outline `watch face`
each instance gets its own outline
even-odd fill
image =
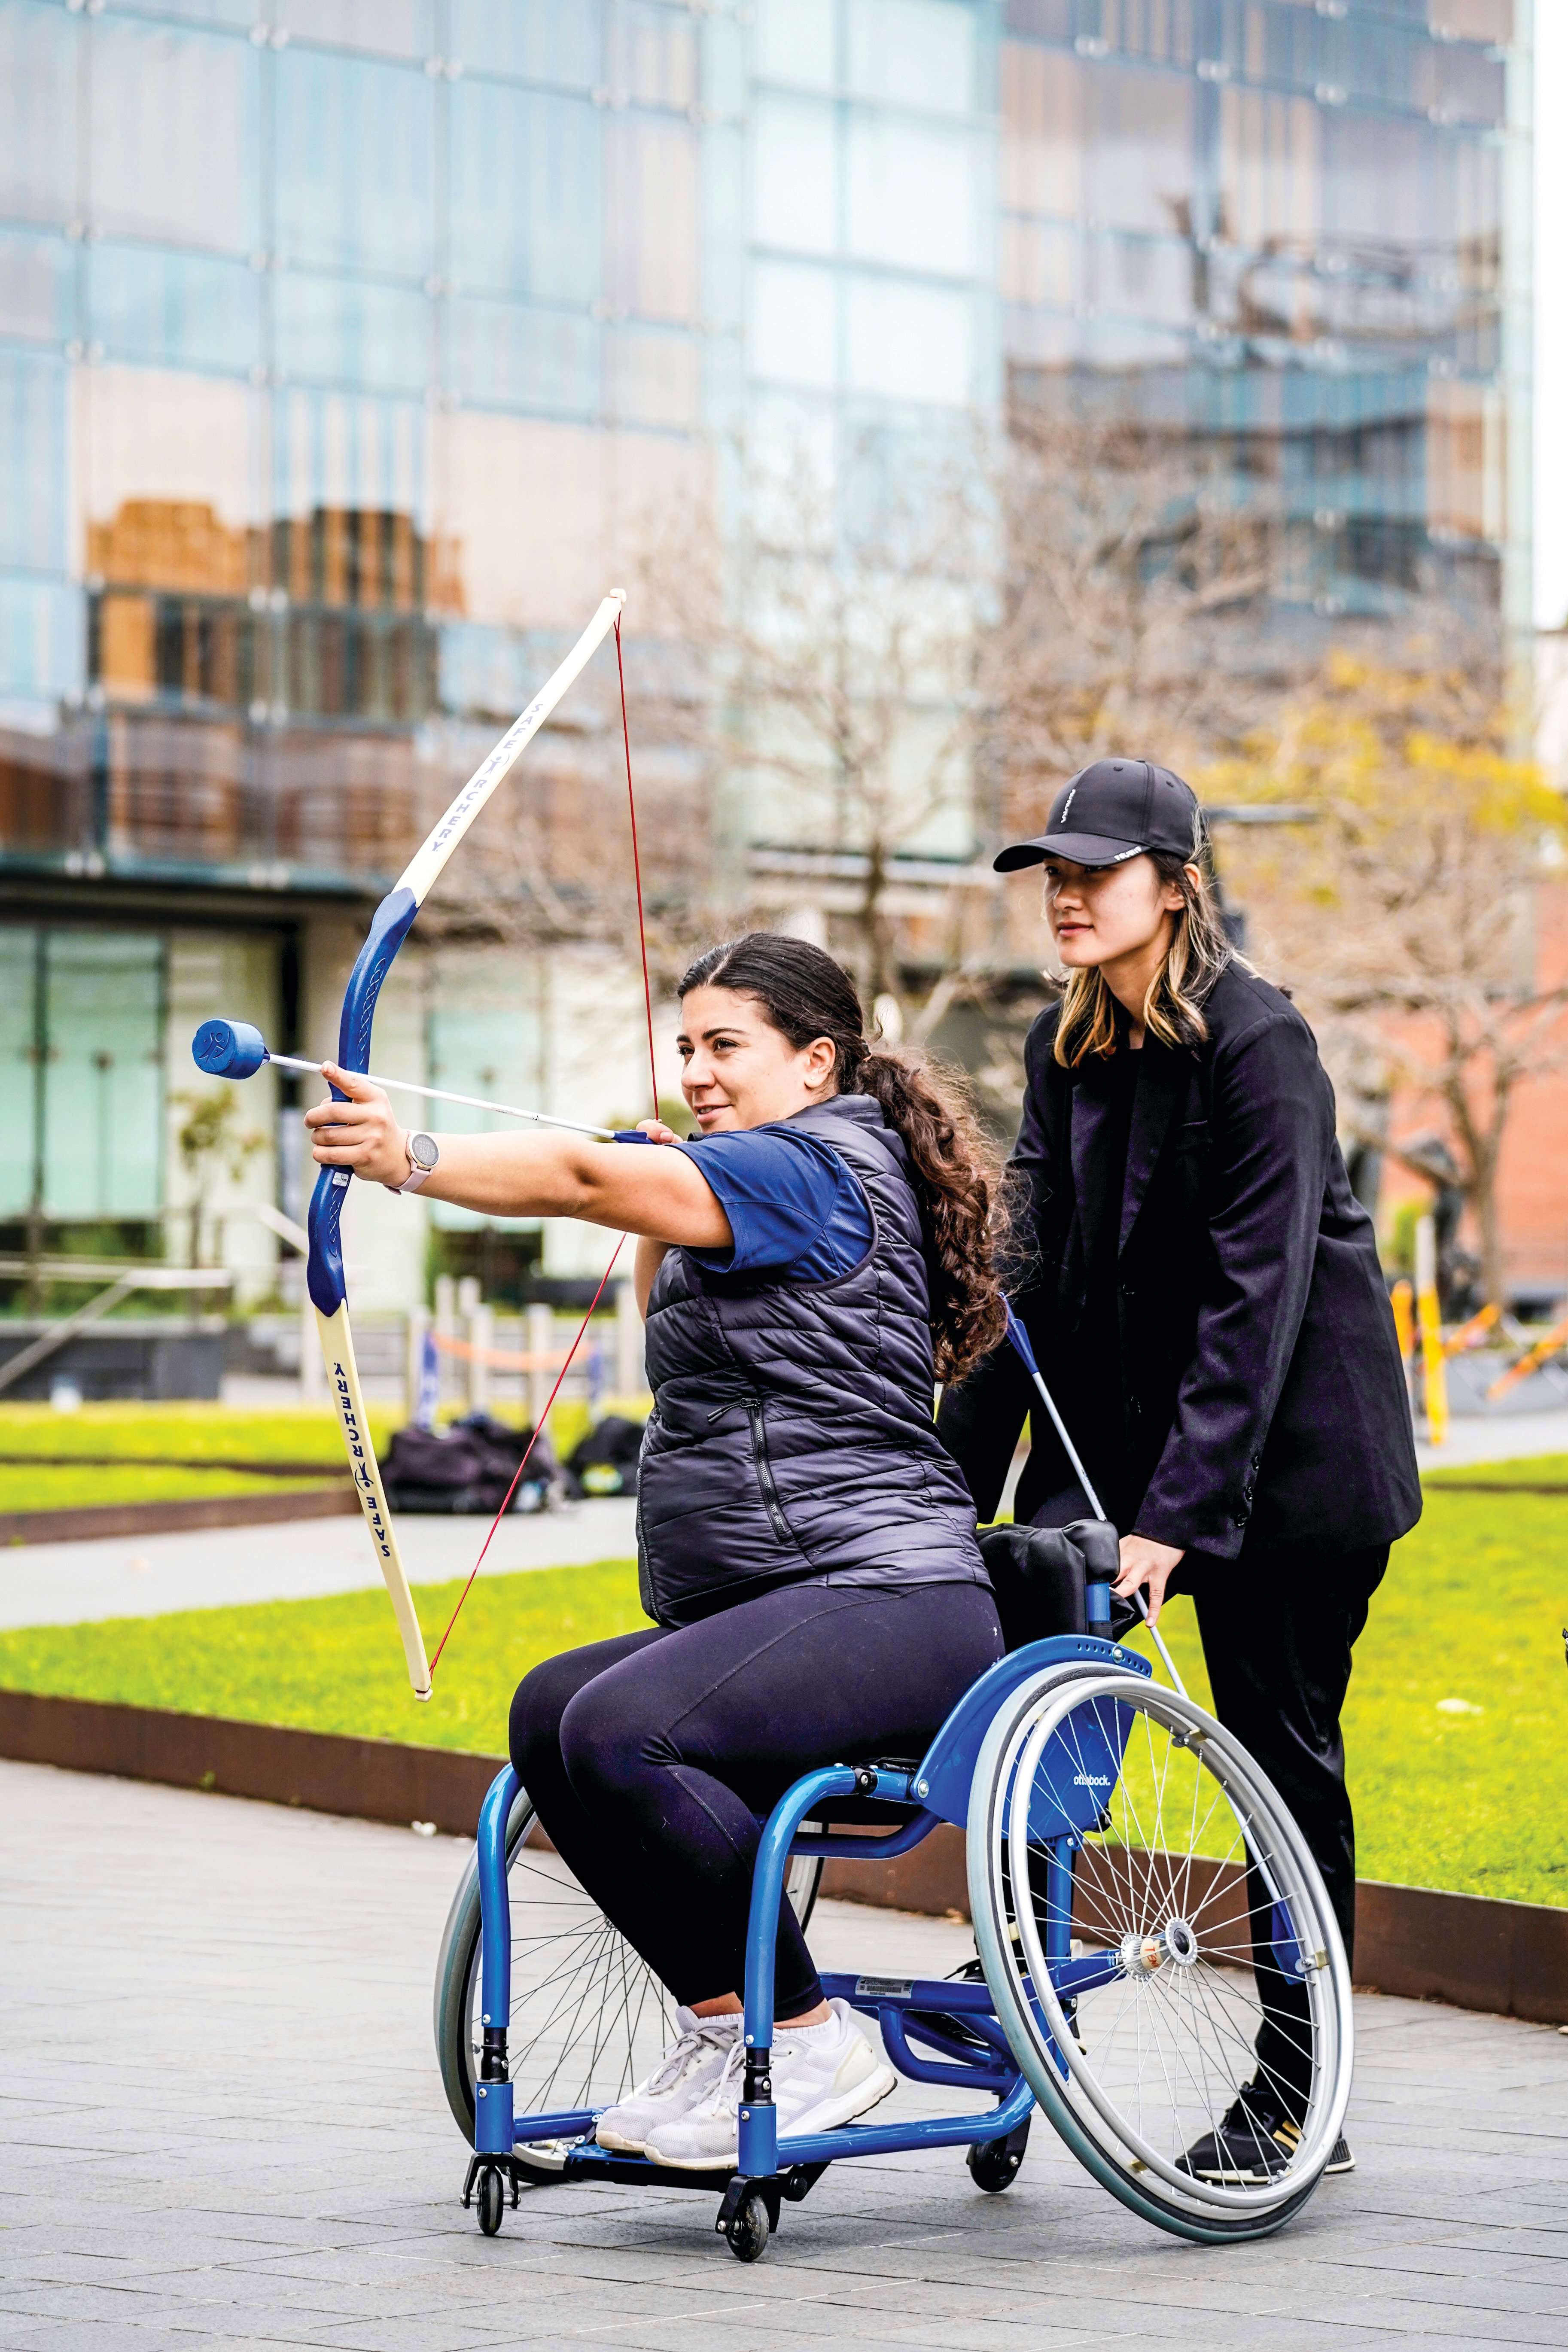
[[[433,1137],[421,1133],[410,1137],[408,1148],[410,1157],[417,1166],[428,1172],[437,1165],[438,1151]]]

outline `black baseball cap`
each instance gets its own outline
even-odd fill
[[[1137,759],[1100,759],[1081,769],[1057,794],[1043,835],[1005,847],[994,859],[994,870],[1011,873],[1056,856],[1091,868],[1121,863],[1146,850],[1158,849],[1191,861],[1200,836],[1199,803],[1190,786],[1171,770]]]

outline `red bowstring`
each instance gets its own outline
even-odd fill
[[[625,1234],[620,1239],[574,1338],[545,1406],[531,1435],[515,1475],[496,1515],[480,1552],[430,1663],[431,1679],[468,1593],[479,1573],[501,1519],[506,1514],[547,1418],[614,1269],[625,1242]]]
[[[429,1664],[431,1680],[468,1594],[479,1572],[501,1518],[505,1516],[545,1423],[606,1286],[627,1236],[622,1234],[571,1346],[544,1409],[531,1435],[518,1468]],[[651,997],[623,662],[620,617],[616,619],[615,633],[641,955],[654,1117],[659,1110]]]
[[[622,651],[621,619],[616,617],[615,635],[622,719],[641,956],[644,982],[653,1115],[658,1117],[658,1093],[651,1004],[651,995],[637,835]]]

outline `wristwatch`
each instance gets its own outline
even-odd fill
[[[401,1183],[388,1188],[400,1192],[416,1192],[435,1169],[439,1158],[438,1149],[435,1140],[428,1133],[410,1133],[405,1139],[410,1171]]]

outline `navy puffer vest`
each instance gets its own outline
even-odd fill
[[[847,1163],[868,1197],[875,1229],[871,1249],[853,1271],[826,1284],[782,1280],[764,1273],[725,1274],[703,1267],[684,1249],[668,1253],[651,1290],[646,1357],[656,1402],[643,1443],[637,1501],[642,1605],[662,1625],[682,1625],[787,1583],[984,1582],[970,1494],[935,1433],[928,1279],[921,1218],[904,1146],[872,1097],[855,1094],[797,1113],[789,1124],[807,1127]]]

